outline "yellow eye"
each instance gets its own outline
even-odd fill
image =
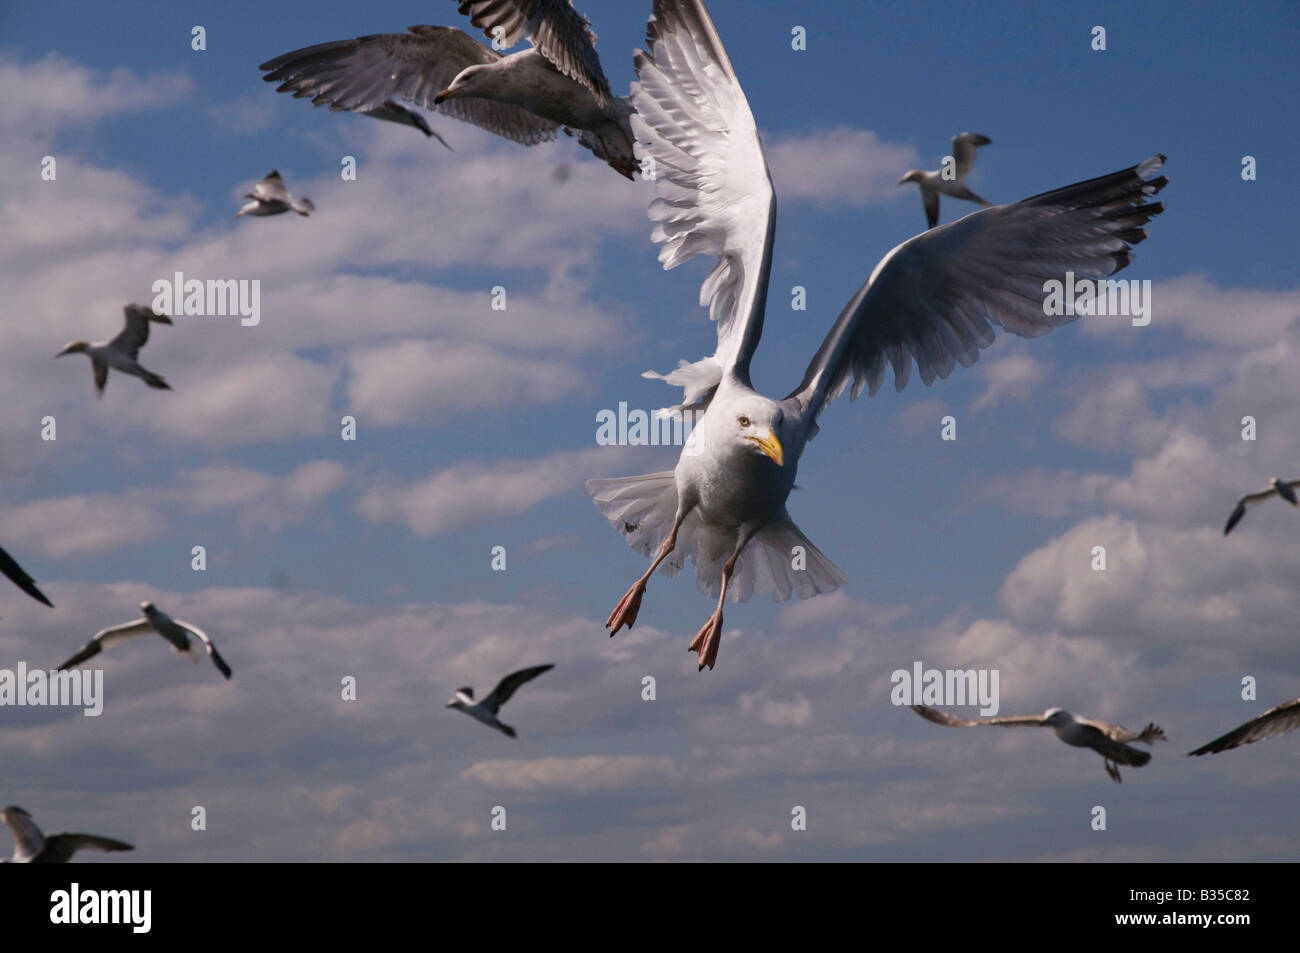
[[[746,416],[742,415],[743,416],[738,417],[738,423],[743,427],[749,427],[751,423],[750,419]]]

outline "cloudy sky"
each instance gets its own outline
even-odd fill
[[[1296,274],[1296,102],[1300,19],[1293,4],[1101,3],[1065,15],[1039,3],[713,2],[709,4],[763,135],[780,204],[767,333],[753,371],[761,391],[787,393],[841,307],[883,254],[925,225],[917,189],[894,185],[907,168],[936,168],[957,131],[990,135],[969,183],[1001,203],[1168,154],[1166,206],[1125,276],[1153,282],[1152,322],[1088,317],[1035,342],[1006,337],[948,380],[833,406],[802,463],[790,513],[850,579],[837,593],[804,602],[730,605],[717,670],[700,674],[685,646],[712,609],[688,577],[652,580],[637,628],[607,639],[601,622],[644,565],[595,510],[582,488],[586,478],[671,469],[674,449],[597,446],[596,417],[603,409],[660,407],[677,393],[639,376],[712,351],[712,328],[696,302],[705,262],[662,273],[645,215],[651,185],[627,182],[569,140],[524,149],[447,118],[429,117],[454,153],[408,128],[309,106],[262,83],[257,64],[297,47],[428,22],[464,26],[451,1],[233,3],[9,4],[0,7],[0,280],[7,317],[0,366],[0,542],[36,576],[57,610],[0,587],[0,667],[55,665],[101,627],[130,619],[143,598],[208,630],[235,671],[230,682],[147,641],[104,654],[105,713],[96,720],[69,709],[0,709],[1,802],[26,806],[48,830],[91,830],[135,842],[134,860],[1293,860],[1300,848],[1300,737],[1282,738],[1206,759],[1183,753],[1300,691],[1300,518],[1279,504],[1254,511],[1226,541],[1220,529],[1238,494],[1300,469],[1300,288]],[[1004,715],[1060,707],[1138,727],[1153,719],[1168,731],[1152,762],[1113,785],[1096,757],[1039,732],[962,732],[933,725],[890,703],[891,671],[925,667],[998,669]],[[172,394],[115,374],[98,402],[84,357],[52,358],[67,340],[115,335],[125,302],[149,303],[154,280],[185,276],[261,280],[261,325],[194,316],[154,330],[142,363],[172,381]],[[452,691],[543,661],[557,665],[504,708],[514,741],[443,708]],[[584,0],[612,87],[625,92],[650,4]],[[318,208],[314,215],[236,220],[239,196],[273,166]],[[807,311],[789,309],[793,286],[807,288]],[[944,415],[957,418],[957,441],[939,439]],[[357,181],[340,179],[342,157],[357,158]],[[1256,157],[1258,180],[1242,181],[1242,157]],[[194,545],[208,551],[206,572],[190,569]],[[974,208],[944,199],[943,222]],[[192,26],[206,27],[206,51],[191,50]],[[190,829],[194,806],[207,809],[207,831]],[[1243,677],[1257,679],[1258,700],[1241,700]],[[1107,808],[1107,831],[1090,828],[1095,805]],[[1093,26],[1107,28],[1107,50],[1091,49]],[[56,158],[57,180],[41,180],[42,157]],[[357,440],[339,437],[345,415],[356,417]],[[807,28],[807,50],[791,49],[793,27]],[[493,807],[506,808],[507,830],[490,829]],[[1093,546],[1107,549],[1106,571],[1091,569]],[[491,570],[493,547],[505,547],[507,571]],[[357,679],[357,700],[340,698],[344,676]]]

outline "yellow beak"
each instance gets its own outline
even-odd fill
[[[770,431],[767,435],[762,437],[752,437],[748,438],[757,444],[764,454],[774,461],[777,466],[783,466],[784,460],[784,455],[782,446],[775,434]]]

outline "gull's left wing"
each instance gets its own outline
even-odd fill
[[[218,652],[209,636],[198,627],[174,618],[173,621],[201,641],[205,646],[208,653],[214,664],[227,680],[232,677],[232,670]]]
[[[842,312],[810,364],[799,387],[786,399],[796,403],[813,436],[818,415],[852,381],[851,399],[865,387],[873,395],[881,385],[887,365],[892,366],[897,391],[907,385],[914,362],[925,386],[949,375],[957,364],[969,367],[994,340],[994,324],[1023,337],[1036,337],[1075,319],[1075,315],[1046,315],[1044,283],[1053,279],[1064,282],[1068,270],[1078,279],[1100,279],[1129,265],[1131,247],[1146,238],[1145,223],[1164,209],[1162,203],[1145,201],[1168,183],[1164,176],[1154,177],[1166,158],[1161,154],[1130,168],[1009,204],[988,208],[917,236],[889,251]]]
[[[1014,727],[1041,727],[1043,723],[1043,715],[1002,716],[972,719],[962,718],[924,705],[912,705],[912,709],[923,718],[937,724],[956,727],[995,726]]]
[[[111,347],[125,351],[133,360],[138,359],[139,351],[148,342],[150,322],[173,324],[169,316],[156,314],[151,308],[135,304],[124,305],[125,327],[110,343]]]
[[[49,600],[36,586],[34,580],[4,549],[0,547],[0,571],[23,591],[33,598],[52,608],[53,604]]]
[[[15,841],[13,860],[17,862],[28,862],[39,853],[45,842],[45,837],[30,815],[24,809],[11,805],[0,811],[0,817],[9,829]]]
[[[515,692],[523,684],[535,678],[554,667],[554,664],[546,664],[518,671],[504,677],[487,697],[480,703],[482,707],[493,714],[497,714],[500,708]]]
[[[43,863],[67,863],[78,850],[88,848],[110,852],[135,850],[133,845],[113,839],[90,834],[76,833],[65,833],[50,836],[46,838],[43,851],[39,860]]]
[[[1189,756],[1198,756],[1210,753],[1218,753],[1280,734],[1287,733],[1300,728],[1300,699],[1296,699],[1277,706],[1269,710],[1218,738],[1189,753]]]

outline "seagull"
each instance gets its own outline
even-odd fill
[[[109,838],[80,833],[62,833],[45,836],[27,811],[18,806],[9,806],[0,811],[0,816],[8,827],[15,841],[14,853],[11,859],[0,859],[0,863],[67,863],[78,850],[88,848],[112,852],[134,850],[133,845]]]
[[[150,388],[170,390],[170,386],[162,377],[147,370],[138,363],[139,351],[149,340],[149,326],[151,322],[169,325],[173,323],[167,315],[158,314],[148,307],[136,304],[124,305],[125,328],[109,342],[91,343],[79,340],[68,343],[55,357],[60,357],[74,353],[88,354],[92,362],[97,397],[102,398],[110,368],[141,378]]]
[[[964,132],[952,138],[952,157],[955,167],[955,179],[944,178],[943,170],[931,171],[911,170],[898,182],[899,186],[913,181],[919,185],[929,228],[937,226],[939,215],[939,193],[957,198],[973,201],[987,208],[993,205],[974,193],[965,185],[965,176],[974,165],[977,147],[990,144],[992,139],[979,134]]]
[[[274,169],[253,187],[253,191],[242,196],[252,200],[240,208],[235,217],[250,215],[262,217],[280,214],[291,210],[306,218],[316,207],[308,198],[295,199],[289,194],[278,171]],[[382,103],[375,108],[382,109]]]
[[[700,0],[657,0],[647,30],[649,50],[634,57],[639,80],[631,87],[638,154],[655,159],[657,197],[649,208],[660,260],[668,270],[702,253],[719,258],[700,290],[719,334],[716,354],[660,377],[685,391],[685,401],[672,411],[700,413],[673,471],[587,482],[594,504],[633,549],[654,559],[605,621],[611,635],[635,622],[648,580],[657,567],[674,577],[688,555],[695,563],[698,589],[717,598],[717,607],[690,645],[702,668],[716,663],[726,596],[740,603],[761,590],[780,601],[830,592],[847,578],[794,524],[785,507],[805,444],[818,433],[818,415],[852,381],[853,398],[867,385],[874,395],[891,364],[897,390],[906,387],[914,360],[924,385],[948,376],[957,363],[968,367],[994,339],[993,324],[1025,337],[1036,337],[1074,318],[1044,314],[1044,282],[1072,270],[1078,277],[1101,278],[1128,265],[1130,246],[1146,237],[1141,226],[1163,207],[1141,201],[1167,184],[1163,177],[1148,181],[1164,157],[1011,204],[986,209],[912,238],[887,254],[837,319],[793,392],[780,401],[758,393],[750,382],[750,363],[761,336],[775,228],[775,195],[753,116],[708,12]]]
[[[973,719],[963,719],[922,705],[913,705],[913,710],[922,717],[937,724],[959,727],[995,725],[1008,727],[1023,726],[1052,727],[1060,741],[1072,746],[1091,748],[1103,757],[1107,774],[1116,782],[1122,782],[1118,765],[1141,767],[1150,761],[1151,754],[1130,746],[1127,742],[1140,742],[1150,745],[1159,740],[1167,740],[1164,731],[1153,723],[1148,723],[1141,733],[1134,733],[1121,726],[1095,719],[1077,717],[1059,708],[1048,709],[1043,715],[1009,716]]]
[[[1224,735],[1189,753],[1189,756],[1198,756],[1210,753],[1218,753],[1278,735],[1293,731],[1300,727],[1300,699],[1295,699],[1277,706],[1250,720]]]
[[[0,571],[17,586],[34,599],[52,608],[53,604],[37,587],[32,577],[24,571],[20,565],[2,548],[0,548]]]
[[[1296,487],[1300,487],[1300,480],[1284,481],[1275,477],[1268,480],[1269,487],[1261,491],[1243,496],[1238,502],[1230,516],[1224,529],[1225,537],[1239,523],[1244,516],[1248,508],[1273,496],[1278,496],[1294,506],[1300,505],[1295,492]]]
[[[467,0],[458,9],[494,43],[487,48],[456,27],[413,25],[406,34],[378,34],[316,45],[284,54],[260,65],[265,81],[281,83],[276,89],[339,110],[366,111],[396,98],[435,110],[526,146],[555,139],[559,131],[579,130],[579,142],[629,180],[637,169],[629,120],[632,108],[628,97],[613,97],[594,47],[595,37],[586,18],[577,13],[569,0]],[[498,51],[519,44],[526,37],[533,48],[506,55]]]
[[[177,652],[188,655],[197,663],[198,657],[191,635],[203,643],[215,666],[227,680],[231,678],[231,669],[217,651],[211,640],[202,630],[181,620],[175,620],[156,608],[151,602],[146,601],[139,604],[145,618],[101,630],[79,651],[58,667],[58,671],[64,671],[98,654],[106,647],[136,636],[152,633],[160,635],[173,645]]]
[[[514,728],[501,722],[497,717],[500,707],[511,698],[515,691],[522,685],[554,667],[554,664],[545,664],[518,671],[508,675],[501,680],[490,694],[480,702],[475,703],[471,686],[458,688],[456,693],[446,707],[456,709],[485,724],[498,729],[511,738],[517,737]]]

